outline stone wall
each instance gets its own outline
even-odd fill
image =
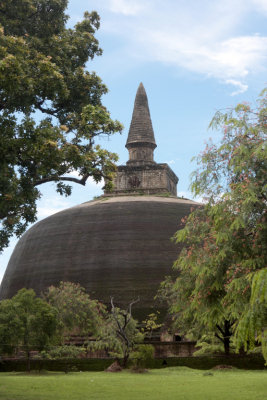
[[[196,351],[196,342],[188,342],[184,341],[176,342],[162,342],[158,341],[160,342],[151,342],[155,349],[155,357],[158,358],[180,357],[189,357],[193,355],[194,351]]]
[[[177,194],[177,187],[178,179],[174,173],[167,164],[155,164],[154,165],[138,166],[119,166],[114,182],[114,188],[111,193],[113,195],[119,195],[127,193],[142,193],[146,194],[169,193],[175,197]]]

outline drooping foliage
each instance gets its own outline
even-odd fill
[[[250,301],[246,308],[246,309],[241,318],[237,327],[236,338],[238,348],[244,346],[245,350],[254,348],[255,344],[255,340],[262,344],[262,352],[267,364],[267,330],[266,326],[267,314],[267,268],[255,272],[252,278],[251,296]]]
[[[39,185],[48,182],[55,182],[57,190],[60,194],[71,195],[71,186],[65,182],[77,183],[84,185],[90,176],[98,183],[104,178],[108,188],[115,168],[116,155],[100,147],[97,142],[99,135],[110,135],[121,130],[123,126],[117,121],[113,121],[101,101],[102,96],[107,92],[107,88],[95,72],[89,72],[86,68],[87,62],[102,53],[95,35],[101,23],[97,12],[85,13],[82,21],[77,23],[73,29],[65,27],[68,17],[65,12],[68,2],[64,0],[3,0],[0,4],[0,215],[1,222],[0,237],[0,251],[7,245],[12,234],[21,235],[28,224],[36,221],[36,201],[41,196]],[[72,176],[73,171],[77,172]]]
[[[28,371],[30,368],[30,350],[42,350],[56,342],[58,338],[58,313],[56,309],[41,299],[37,297],[33,290],[21,289],[13,298],[0,301],[0,348],[2,354],[13,354],[17,349],[25,351],[28,362]]]
[[[160,291],[167,297],[176,325],[185,330],[191,329],[199,335],[208,331],[215,333],[224,342],[225,352],[229,351],[230,337],[235,333],[234,343],[237,348],[246,347],[249,340],[250,346],[255,346],[255,335],[262,344],[266,356],[266,348],[267,304],[266,300],[267,232],[267,141],[267,112],[266,89],[261,93],[256,109],[247,104],[240,104],[225,113],[217,112],[210,125],[213,128],[222,130],[223,136],[219,144],[209,143],[197,159],[198,169],[193,175],[191,188],[194,194],[205,198],[205,204],[183,221],[185,227],[176,233],[175,240],[185,245],[174,266],[178,272],[176,281],[166,280]]]

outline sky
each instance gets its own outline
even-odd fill
[[[113,119],[118,119],[125,127],[122,133],[108,138],[101,138],[100,145],[119,154],[119,164],[124,164],[128,159],[128,152],[125,147],[136,93],[139,83],[143,82],[147,93],[156,142],[155,162],[167,162],[179,178],[177,195],[192,198],[189,190],[190,176],[196,165],[190,160],[204,149],[205,143],[210,137],[216,142],[220,137],[220,132],[208,130],[208,126],[216,110],[226,110],[240,102],[247,100],[253,107],[260,92],[266,84],[267,48],[267,0],[101,0],[69,0],[68,13],[70,17],[68,23],[71,28],[82,19],[84,11],[97,11],[101,18],[101,26],[96,35],[104,54],[87,63],[88,71],[96,71],[110,91],[103,99],[103,103],[109,110]],[[74,185],[72,197],[65,198],[55,193],[55,184],[45,184],[41,189],[43,195],[38,204],[38,221],[54,213],[92,199],[102,193],[102,184],[96,184],[90,179],[85,187]],[[13,237],[9,247],[0,256],[0,281],[17,240]]]

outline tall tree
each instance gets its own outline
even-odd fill
[[[174,265],[179,274],[175,282],[166,281],[162,288],[171,305],[171,310],[177,323],[190,322],[209,329],[219,330],[219,335],[224,341],[226,352],[228,345],[225,341],[235,331],[237,347],[246,346],[248,338],[252,347],[255,343],[255,334],[266,350],[267,342],[266,328],[267,324],[267,281],[266,276],[267,254],[267,148],[266,144],[267,128],[267,110],[266,89],[261,93],[256,110],[247,104],[239,104],[233,109],[225,113],[217,112],[211,123],[212,128],[221,128],[223,132],[222,141],[217,145],[210,143],[197,159],[199,169],[193,174],[192,187],[194,195],[206,196],[206,204],[201,208],[195,210],[184,222],[184,228],[175,235],[175,240],[186,245]]]
[[[122,125],[117,121],[113,121],[101,101],[101,96],[107,92],[107,88],[96,74],[86,70],[86,63],[102,53],[95,35],[100,23],[99,15],[95,12],[84,14],[84,19],[72,29],[65,27],[68,17],[65,12],[68,0],[5,0],[0,2],[0,174],[0,217],[1,221],[0,240],[0,250],[7,246],[12,234],[21,235],[28,224],[36,221],[36,201],[41,196],[39,185],[48,182],[55,182],[58,193],[66,195],[71,195],[71,187],[68,182],[84,185],[90,175],[97,182],[104,178],[108,187],[115,168],[116,154],[106,151],[97,144],[98,136],[109,135],[122,130]],[[71,176],[72,171],[76,171],[76,176]]]
[[[84,336],[84,338],[98,335],[104,323],[104,318],[106,314],[105,310],[105,306],[96,300],[92,300],[82,287],[78,284],[67,282],[60,282],[59,287],[50,286],[44,295],[45,300],[52,306],[58,310],[58,319],[61,325],[63,337],[63,341],[67,339],[72,334],[76,334]]]
[[[0,302],[0,346],[2,354],[13,353],[18,349],[22,350],[26,353],[28,370],[30,372],[30,350],[42,350],[52,344],[57,340],[58,326],[58,314],[56,309],[48,304],[44,301],[36,296],[35,292],[32,290],[21,289],[12,299],[4,300]]]

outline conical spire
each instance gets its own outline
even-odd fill
[[[174,197],[178,193],[176,190],[178,179],[174,173],[166,163],[157,164],[154,160],[154,150],[156,146],[152,124],[149,109],[147,97],[143,84],[141,82],[137,91],[132,118],[126,146],[129,152],[129,160],[126,162],[126,166],[122,165],[118,167],[117,173],[114,179],[114,189],[106,195],[130,195],[131,193],[140,194],[145,194],[149,195],[163,193],[171,193]]]
[[[149,143],[154,149],[156,146],[152,124],[150,114],[146,92],[142,83],[140,83],[136,95],[133,113],[127,141],[126,146],[129,149],[133,145],[139,143]]]

